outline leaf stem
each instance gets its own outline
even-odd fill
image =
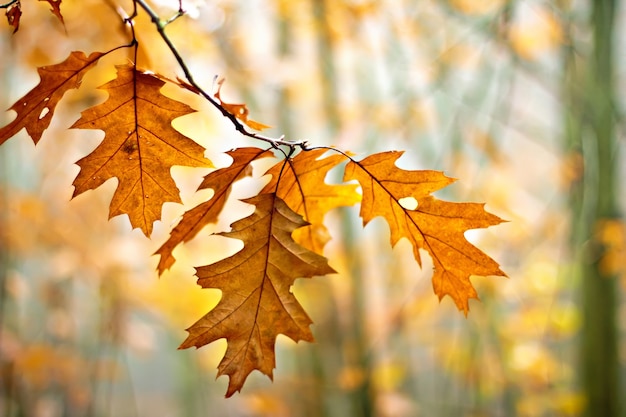
[[[218,100],[217,100],[198,85],[181,55],[171,40],[165,32],[166,26],[184,14],[182,7],[182,1],[179,2],[179,11],[174,17],[166,21],[162,20],[151,7],[147,4],[145,0],[134,0],[133,4],[135,9],[133,14],[129,19],[133,19],[136,15],[137,5],[146,12],[155,26],[159,34],[173,55],[184,74],[186,79],[195,90],[221,112],[223,116],[229,119],[237,131],[243,135],[248,137],[269,143],[272,147],[277,149],[281,146],[287,146],[290,150],[289,155],[297,148],[308,151],[307,142],[303,140],[297,141],[284,140],[283,137],[277,139],[249,131],[236,117],[225,109]]]
[[[358,161],[357,161],[351,157],[348,153],[341,150],[337,148],[330,146],[317,146],[313,147],[306,147],[302,150],[309,151],[317,149],[325,149],[331,151],[333,151],[340,154],[349,160],[353,162],[358,163]]]

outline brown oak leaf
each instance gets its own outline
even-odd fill
[[[172,266],[176,259],[172,254],[175,247],[192,239],[206,225],[217,222],[220,214],[227,200],[234,182],[250,174],[250,163],[257,159],[273,156],[272,152],[257,148],[239,148],[226,153],[234,159],[230,166],[213,171],[204,178],[198,189],[213,189],[215,194],[207,201],[202,203],[185,213],[179,223],[173,228],[167,241],[156,251],[154,255],[161,255],[157,268],[160,275]]]
[[[7,18],[8,24],[14,28],[13,33],[14,35],[19,29],[20,19],[22,14],[21,7],[21,3],[19,0],[7,7],[5,14]]]
[[[293,210],[304,218],[311,225],[297,229],[293,236],[295,241],[307,248],[317,253],[322,254],[325,245],[329,239],[327,230],[323,223],[325,214],[332,209],[342,206],[351,206],[361,201],[361,196],[356,192],[357,184],[330,185],[325,182],[325,178],[330,170],[346,159],[343,155],[335,154],[319,159],[327,150],[323,148],[301,152],[292,159],[288,160],[286,166],[283,160],[274,166],[266,173],[272,175],[272,179],[263,189],[261,193],[275,192]]]
[[[41,79],[40,83],[23,97],[9,108],[17,112],[17,117],[12,122],[0,129],[0,145],[12,137],[24,127],[36,145],[38,143],[43,133],[48,127],[52,119],[57,104],[68,89],[75,89],[79,87],[86,72],[94,66],[103,54],[96,51],[87,57],[83,52],[73,51],[66,60],[58,64],[38,68],[38,72]]]
[[[110,206],[109,218],[126,213],[129,217],[133,228],[140,228],[148,236],[152,233],[153,222],[160,219],[162,205],[166,202],[180,202],[179,191],[170,174],[171,167],[175,165],[195,167],[212,167],[211,162],[203,156],[205,149],[173,128],[171,122],[175,119],[196,111],[187,105],[164,96],[160,91],[165,82],[153,75],[136,70],[132,65],[117,66],[117,78],[100,87],[109,93],[108,99],[103,103],[83,111],[81,117],[71,128],[98,129],[105,131],[105,138],[93,152],[77,162],[81,169],[73,184],[75,188],[73,197],[101,185],[110,178],[117,177],[119,182]]]
[[[425,249],[429,254],[434,262],[433,289],[440,299],[447,295],[451,296],[458,308],[467,314],[469,310],[469,298],[478,298],[475,290],[470,281],[472,275],[486,276],[491,275],[506,276],[496,262],[465,239],[464,232],[471,229],[482,228],[501,223],[502,219],[484,210],[484,204],[447,202],[436,199],[429,194],[455,181],[438,171],[407,171],[397,167],[394,162],[403,154],[399,152],[387,152],[372,155],[361,161],[350,161],[346,167],[344,181],[356,179],[361,185],[363,192],[361,216],[365,225],[375,217],[383,215],[390,227],[392,247],[403,237],[411,241],[415,258],[421,266],[419,249]],[[411,197],[417,201],[417,209],[407,209],[401,204],[400,199]]]
[[[214,288],[222,290],[222,298],[216,307],[188,329],[189,335],[179,348],[199,347],[225,337],[228,349],[218,367],[218,375],[229,375],[229,384],[226,397],[241,389],[248,375],[255,369],[272,378],[275,361],[275,342],[278,335],[283,334],[295,341],[314,341],[309,327],[312,322],[290,290],[295,279],[335,273],[325,258],[297,244],[290,235],[293,231],[307,224],[303,219],[274,194],[262,194],[244,201],[256,206],[254,214],[232,224],[232,231],[221,235],[243,241],[245,247],[234,255],[210,265],[197,268],[198,284],[205,288]]]

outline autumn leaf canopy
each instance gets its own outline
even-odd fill
[[[182,56],[165,33],[165,26],[184,14],[182,10],[171,20],[161,20],[145,1],[136,1],[134,13],[125,14],[121,21],[128,29],[129,42],[104,52],[72,52],[63,62],[38,68],[40,82],[10,107],[16,117],[0,129],[0,146],[24,129],[36,145],[42,140],[66,91],[80,88],[83,79],[103,57],[128,49],[136,59],[141,49],[133,22],[139,12],[145,12],[186,77],[168,77],[139,68],[134,61],[115,66],[115,77],[98,88],[108,95],[104,102],[86,107],[71,128],[103,131],[103,139],[95,148],[76,162],[80,170],[73,183],[74,198],[115,178],[117,185],[109,206],[109,217],[127,214],[132,228],[139,228],[149,238],[165,203],[183,203],[170,170],[175,166],[213,168],[204,147],[175,128],[172,121],[196,112],[187,104],[164,95],[164,85],[179,86],[183,94],[199,96],[233,124],[234,130],[260,146],[232,148],[228,145],[222,150],[232,160],[229,165],[215,169],[205,176],[197,190],[212,190],[211,196],[183,213],[155,254],[159,257],[157,268],[159,276],[175,264],[174,250],[202,233],[241,241],[244,247],[233,255],[195,269],[200,287],[221,290],[221,301],[190,327],[180,348],[198,347],[226,338],[227,350],[218,367],[218,374],[230,377],[226,397],[241,390],[248,375],[255,369],[272,378],[276,363],[275,344],[279,333],[297,341],[314,341],[310,326],[312,321],[291,291],[296,279],[335,274],[324,252],[332,233],[325,224],[326,216],[335,209],[359,204],[363,225],[380,216],[389,224],[391,247],[404,238],[410,242],[417,265],[421,266],[420,250],[426,251],[434,262],[433,290],[440,299],[449,295],[461,312],[469,313],[469,299],[479,297],[470,280],[472,276],[506,276],[497,263],[465,238],[464,232],[500,224],[502,219],[484,210],[484,204],[448,202],[431,195],[455,181],[441,172],[429,170],[404,170],[395,165],[402,152],[381,152],[356,160],[351,153],[332,147],[314,147],[303,141],[268,137],[258,133],[270,126],[250,119],[246,103],[233,103],[223,97],[221,79],[214,92],[207,91],[195,81]],[[259,182],[255,195],[242,201],[255,207],[251,215],[233,220],[229,231],[208,227],[217,224],[232,194],[235,183],[254,174]],[[21,1],[13,1],[4,5],[9,26],[17,32],[22,14]],[[46,0],[57,23],[64,26],[61,1]],[[265,172],[255,173],[254,162],[271,160]],[[343,182],[330,180],[343,172]],[[407,208],[406,199],[413,200],[415,207]]]

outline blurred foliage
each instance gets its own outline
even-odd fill
[[[269,133],[349,149],[360,154],[393,149],[408,149],[399,165],[406,169],[439,169],[460,180],[442,196],[480,202],[511,223],[467,236],[500,263],[511,279],[474,278],[482,302],[473,302],[467,319],[457,312],[451,300],[436,301],[430,282],[432,263],[418,269],[406,241],[389,250],[389,230],[377,219],[358,233],[357,209],[331,212],[326,219],[332,238],[324,252],[339,275],[296,284],[295,291],[312,318],[317,344],[297,344],[279,337],[274,383],[254,372],[242,394],[223,400],[226,377],[213,382],[216,366],[226,345],[219,342],[198,351],[175,351],[192,321],[217,303],[220,293],[198,289],[190,265],[206,264],[238,250],[222,237],[199,237],[175,251],[177,265],[157,280],[155,252],[184,209],[169,203],[151,241],[130,228],[126,218],[105,219],[114,184],[69,201],[76,160],[102,140],[101,132],[67,130],[86,106],[105,100],[94,88],[113,78],[112,60],[102,63],[83,80],[84,88],[68,94],[56,111],[57,118],[36,148],[23,132],[0,148],[0,378],[0,415],[13,416],[403,416],[579,416],[585,401],[578,386],[576,355],[581,319],[573,270],[578,251],[567,248],[571,220],[566,198],[569,186],[582,178],[580,155],[562,153],[563,50],[575,50],[580,61],[588,58],[590,1],[424,0],[369,1],[191,0],[182,2],[188,14],[167,28],[199,83],[209,88],[216,74],[229,79],[221,93],[232,102],[247,102],[253,117],[275,127]],[[0,107],[6,108],[38,82],[34,67],[62,61],[72,50],[105,50],[128,40],[112,1],[63,2],[66,30],[46,8],[26,0],[19,32],[0,24]],[[177,120],[176,127],[209,149],[208,157],[219,167],[227,162],[218,154],[234,147],[251,144],[200,99],[188,104],[202,112]],[[181,74],[145,15],[138,20],[139,64],[173,77]],[[621,292],[626,285],[623,221],[600,223],[595,232],[609,248],[602,267],[620,275]],[[186,208],[196,205],[206,194],[193,195],[206,170],[173,168]],[[163,16],[176,13],[178,1],[154,0]],[[250,179],[234,192],[241,196],[263,185]],[[228,212],[247,209],[234,201],[221,222],[229,224]],[[624,344],[620,351],[622,376],[626,357]],[[119,1],[120,6],[130,12],[131,1]],[[623,46],[625,35],[619,32],[616,46]],[[625,73],[622,59],[615,73]]]

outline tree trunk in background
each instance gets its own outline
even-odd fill
[[[351,303],[352,307],[350,312],[351,324],[343,332],[342,350],[347,351],[344,366],[362,371],[362,380],[348,394],[350,411],[349,415],[355,417],[372,417],[375,413],[371,377],[372,365],[366,331],[367,308],[366,303],[366,290],[363,284],[363,261],[355,243],[355,228],[346,211],[341,211],[342,221],[342,234],[347,245],[346,250],[352,283],[353,298]],[[341,122],[338,104],[337,87],[337,75],[332,30],[328,16],[329,0],[312,0],[312,10],[317,31],[317,51],[320,68],[322,98],[329,136],[334,137],[341,128]],[[338,412],[336,415],[346,415]]]
[[[618,158],[618,144],[615,133],[616,118],[614,92],[613,34],[615,13],[618,0],[597,0],[591,2],[591,13],[592,49],[585,59],[579,59],[571,52],[566,63],[566,92],[568,113],[566,123],[569,156],[579,157],[583,165],[582,175],[573,182],[570,198],[572,213],[572,246],[580,279],[583,323],[580,338],[580,383],[587,402],[584,415],[610,417],[620,415],[618,341],[616,319],[618,300],[617,283],[613,272],[602,267],[601,261],[607,249],[599,237],[598,230],[605,221],[618,219],[619,211],[616,193]]]
[[[9,415],[16,415],[15,409],[19,410],[19,398],[16,391],[13,362],[0,354],[0,412]],[[4,240],[4,236],[0,235],[0,352],[5,344],[5,333],[10,324],[7,315],[8,310],[7,275],[9,267],[9,250]],[[10,172],[7,168],[6,151],[0,153],[0,231],[6,227],[6,216],[9,210],[8,206],[9,196],[7,187]],[[0,71],[0,92],[8,91],[9,81],[9,71]],[[0,41],[0,54],[9,62],[12,57],[10,49],[5,50],[5,45]],[[0,99],[0,105],[3,110],[9,107],[5,92]],[[6,117],[3,113],[0,117],[0,126],[6,122]]]

